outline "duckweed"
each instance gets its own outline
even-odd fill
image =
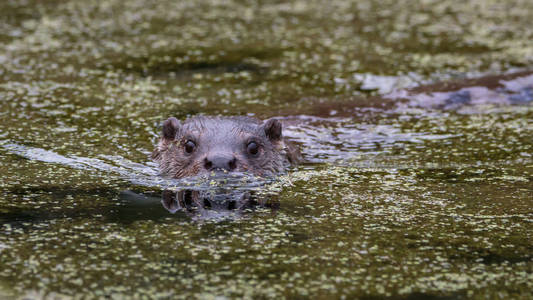
[[[0,182],[0,299],[111,299],[332,298],[448,298],[489,299],[529,298],[533,285],[532,261],[533,217],[533,109],[529,102],[507,105],[486,103],[441,108],[405,101],[399,97],[384,97],[398,89],[526,69],[533,63],[533,3],[527,0],[498,1],[494,0],[454,1],[413,0],[313,1],[147,1],[143,0],[67,1],[6,0],[0,3]],[[160,178],[148,157],[159,131],[160,122],[169,116],[184,118],[198,113],[266,117],[283,116],[285,136],[301,147],[305,163],[254,189],[257,195],[279,203],[279,207],[264,207],[226,215],[196,215],[179,211],[171,215],[161,204],[162,190],[175,188],[175,182]],[[520,86],[531,84],[525,76]],[[446,82],[434,90],[445,90]]]

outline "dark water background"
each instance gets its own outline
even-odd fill
[[[0,5],[0,298],[77,298],[243,298],[480,299],[530,299],[533,288],[533,120],[533,78],[530,71],[533,64],[533,2],[528,0],[416,1],[361,0],[357,1],[148,1],[144,0],[66,1],[3,0]],[[300,145],[307,162],[259,189],[280,205],[276,210],[267,208],[223,218],[195,217],[183,212],[169,213],[158,201],[166,184],[148,158],[158,133],[160,122],[171,115],[182,119],[199,113],[283,118],[286,136]]]

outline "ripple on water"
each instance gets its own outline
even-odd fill
[[[469,1],[371,0],[290,1],[150,1],[0,0],[0,289],[0,298],[82,298],[151,299],[188,298],[359,299],[531,298],[532,282],[532,140],[531,72],[507,74],[501,71],[514,66],[529,67],[533,61],[533,0],[473,0]],[[307,162],[270,181],[254,178],[190,178],[190,182],[159,179],[155,165],[147,160],[161,121],[173,115],[181,119],[198,114],[285,116],[286,137],[300,145]],[[219,209],[181,209],[211,190],[238,196],[251,191],[280,204],[251,212]],[[217,199],[231,207],[239,205],[221,198]],[[175,195],[186,187],[193,192]]]

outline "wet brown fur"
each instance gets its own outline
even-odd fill
[[[210,172],[204,166],[204,160],[209,153],[220,153],[224,155],[233,155],[237,160],[237,168],[233,171],[245,172],[260,176],[270,176],[285,170],[287,166],[296,162],[298,155],[294,148],[286,145],[281,136],[269,136],[272,132],[277,133],[276,129],[264,129],[270,125],[279,126],[278,130],[281,134],[281,123],[276,121],[268,123],[268,120],[263,122],[257,119],[246,117],[219,117],[198,116],[187,119],[180,126],[173,138],[169,138],[162,134],[151,156],[154,161],[158,163],[161,175],[178,179]],[[260,151],[258,157],[252,157],[247,154],[245,145],[249,140],[253,140],[260,144]],[[191,154],[185,154],[184,146],[188,139],[193,139],[198,144],[196,151]],[[163,132],[169,129],[164,127]]]

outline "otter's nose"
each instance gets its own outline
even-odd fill
[[[233,156],[213,156],[209,157],[209,156],[205,158],[204,162],[204,166],[206,170],[215,170],[217,169],[229,171],[233,171],[236,167],[237,161],[235,157]]]

